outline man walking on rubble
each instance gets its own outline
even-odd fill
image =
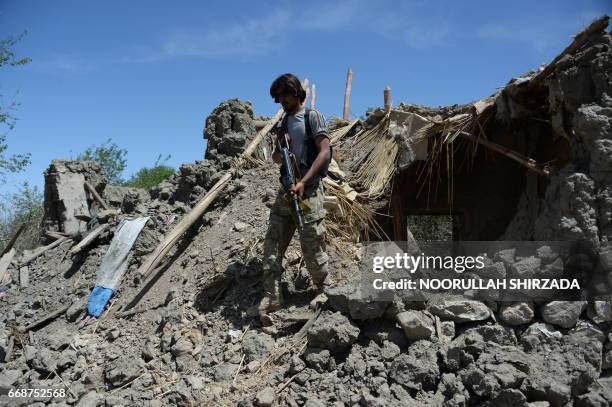
[[[292,74],[283,74],[271,84],[270,94],[276,102],[281,104],[285,112],[277,137],[281,140],[288,134],[290,152],[294,154],[299,167],[301,178],[291,189],[291,193],[298,194],[309,209],[304,214],[304,228],[299,231],[302,253],[314,287],[320,294],[329,283],[328,272],[328,258],[325,245],[325,224],[324,193],[321,179],[325,174],[331,158],[330,142],[322,115],[315,110],[303,108],[306,97],[306,93],[297,77]],[[269,313],[282,309],[283,303],[281,284],[282,260],[296,229],[295,217],[286,195],[286,191],[281,187],[271,210],[268,228],[264,241],[263,282],[265,294],[259,305],[257,310],[264,326],[272,325]],[[272,156],[275,163],[281,163],[281,155],[278,148],[279,144],[275,142],[275,149]]]

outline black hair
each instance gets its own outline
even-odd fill
[[[287,73],[282,75],[275,79],[270,88],[270,94],[278,103],[278,98],[282,95],[289,94],[298,97],[301,103],[305,102],[306,96],[306,92],[303,88],[298,78],[294,75],[290,73]]]

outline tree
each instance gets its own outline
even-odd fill
[[[41,224],[44,213],[43,202],[43,196],[36,186],[31,186],[26,180],[19,188],[0,204],[0,212],[2,217],[0,220],[0,233],[2,237],[2,242],[0,246],[3,249],[6,243],[16,232],[20,226],[26,225],[16,244],[16,248],[21,249],[30,249],[36,247],[39,242],[41,234]]]
[[[6,131],[0,130],[0,183],[5,184],[7,173],[13,173],[21,171],[30,164],[30,159],[31,155],[29,153],[6,156],[8,145],[6,141],[7,133],[14,128],[16,121],[16,117],[11,113],[20,105],[16,101],[12,101],[6,106],[0,94],[0,128],[6,129]],[[31,61],[30,58],[17,58],[13,49],[15,45],[26,33],[26,31],[16,38],[11,37],[0,40],[0,68],[7,66],[19,66],[24,65]]]
[[[123,184],[122,174],[126,167],[127,159],[126,161],[127,150],[122,149],[109,138],[105,143],[98,146],[93,145],[87,148],[84,152],[77,155],[77,160],[90,160],[98,162],[109,183],[113,185],[119,185]]]
[[[169,177],[174,174],[175,170],[174,168],[162,164],[169,160],[171,156],[169,155],[161,162],[162,155],[160,154],[151,168],[146,167],[141,169],[128,180],[125,184],[126,186],[150,189]]]

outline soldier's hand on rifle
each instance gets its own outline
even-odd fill
[[[299,197],[301,198],[304,192],[304,190],[305,186],[303,182],[300,181],[298,182],[292,186],[290,190]]]

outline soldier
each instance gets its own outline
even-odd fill
[[[323,117],[318,111],[303,108],[306,93],[297,77],[291,74],[283,74],[271,84],[270,94],[276,102],[281,104],[285,112],[278,137],[289,136],[289,149],[294,154],[302,178],[291,188],[291,192],[301,197],[309,208],[304,214],[304,228],[299,233],[303,257],[314,287],[320,294],[329,283],[328,272],[328,257],[325,246],[325,223],[324,194],[321,178],[326,175],[331,157],[331,148]],[[281,186],[271,210],[268,228],[264,243],[263,280],[265,294],[258,307],[258,312],[264,326],[269,326],[273,323],[267,314],[282,308],[283,302],[281,286],[282,260],[296,229],[295,216],[285,196],[286,192]],[[277,143],[272,156],[275,163],[282,163]]]

